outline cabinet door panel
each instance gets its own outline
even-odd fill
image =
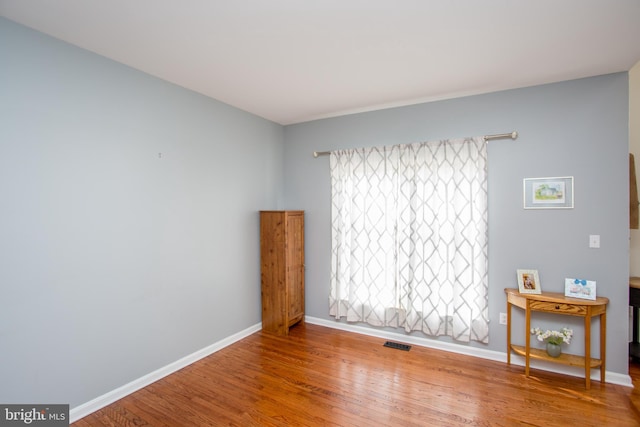
[[[262,324],[264,330],[280,334],[286,334],[288,326],[286,320],[287,305],[286,300],[286,293],[283,291],[286,283],[285,271],[286,267],[286,258],[284,250],[285,238],[284,216],[268,212],[261,215],[261,276],[262,308]]]

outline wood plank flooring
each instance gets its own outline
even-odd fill
[[[584,390],[584,379],[531,369],[531,377],[525,379],[523,367],[415,346],[409,352],[383,347],[385,340],[308,324],[292,327],[289,337],[276,337],[258,332],[76,422],[76,427],[97,426],[417,426],[640,426],[640,414],[631,401],[636,397],[632,388],[593,381],[591,391]]]

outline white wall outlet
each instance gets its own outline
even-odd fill
[[[589,247],[592,248],[600,248],[600,235],[590,235],[589,238]]]
[[[505,313],[500,313],[499,316],[499,323],[502,325],[506,325],[507,323],[507,314]]]

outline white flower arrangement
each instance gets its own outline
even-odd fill
[[[531,329],[531,334],[536,335],[537,339],[542,342],[546,340],[550,343],[557,345],[561,345],[563,343],[570,344],[573,333],[573,329],[564,328],[560,331],[553,331],[547,330],[543,332],[540,328],[536,327]]]

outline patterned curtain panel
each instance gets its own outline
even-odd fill
[[[470,139],[450,140],[397,146],[335,151],[330,156],[332,192],[332,256],[330,302],[330,315],[377,326],[401,327],[408,331],[418,330],[430,336],[447,335],[457,340],[488,342],[487,179],[486,142],[480,137]]]

